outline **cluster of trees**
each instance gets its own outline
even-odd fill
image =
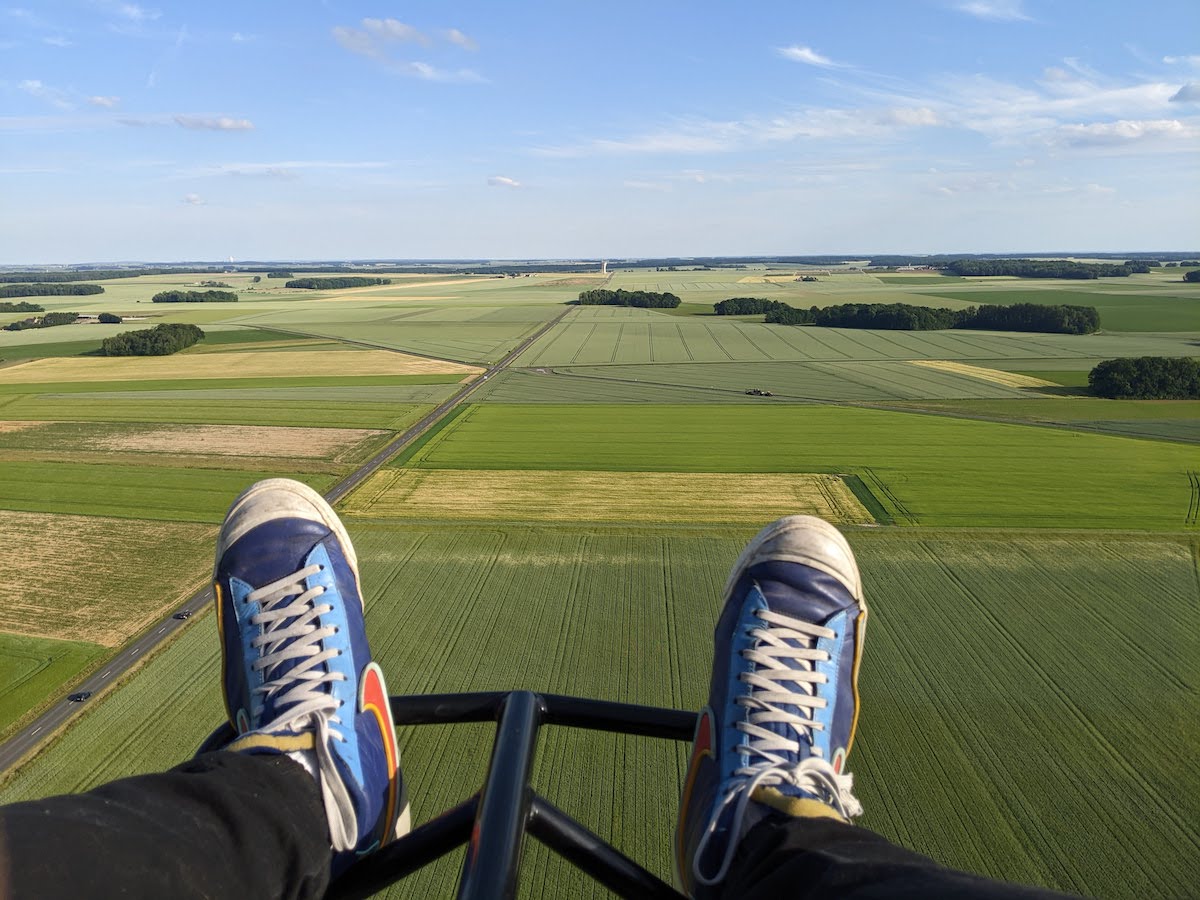
[[[1096,308],[1064,305],[1013,304],[1008,306],[986,305],[959,310],[916,306],[905,304],[842,304],[823,308],[799,309],[781,303],[766,313],[765,322],[774,324],[893,330],[937,330],[957,328],[1049,333],[1086,334],[1095,332],[1101,324]]]
[[[19,302],[15,303],[9,302],[0,302],[0,312],[44,312],[44,307],[37,304],[26,302]]]
[[[594,289],[580,292],[577,303],[581,305],[607,305],[646,308],[676,308],[682,302],[677,295],[668,292],[628,291],[622,290]]]
[[[1187,282],[1194,283],[1200,282],[1200,269],[1190,271],[1184,274],[1183,280]]]
[[[1065,260],[1007,259],[962,259],[950,262],[943,268],[950,274],[962,276],[1007,276],[1070,279],[1096,279],[1102,277],[1125,277],[1136,272],[1149,272],[1149,267],[1139,266],[1136,270],[1125,264],[1095,263],[1083,263]]]
[[[318,290],[362,287],[391,284],[391,279],[362,277],[334,277],[330,278],[303,278],[290,280],[285,283],[286,288],[301,288]]]
[[[203,331],[195,325],[179,323],[161,324],[149,329],[128,332],[112,337],[103,339],[101,347],[101,354],[107,356],[158,356],[172,354],[196,343],[205,336]]]
[[[267,272],[267,279],[290,279],[295,276],[292,272],[284,270],[272,270]]]
[[[28,320],[10,323],[4,330],[15,331],[72,324],[78,320],[79,314],[75,312],[50,312],[40,317]]]
[[[232,286],[222,281],[212,280],[201,281],[199,286],[213,288],[229,288]]]
[[[1088,380],[1093,392],[1103,397],[1115,399],[1200,399],[1200,361],[1190,358],[1141,357],[1137,358],[1120,358],[1101,362],[1089,372]]]
[[[203,291],[192,291],[170,290],[155,294],[152,298],[152,303],[190,303],[213,302],[238,302],[238,296],[235,292],[215,290]]]
[[[123,321],[121,317],[115,314],[103,312],[98,315],[98,321],[103,324],[119,324]]]
[[[103,293],[105,288],[94,284],[52,283],[50,284],[9,284],[0,286],[0,297],[47,296],[74,295],[91,295]]]
[[[715,315],[751,315],[767,313],[780,308],[790,308],[785,302],[762,298],[748,297],[735,297],[720,301],[714,304]]]

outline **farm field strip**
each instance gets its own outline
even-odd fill
[[[1200,834],[1200,776],[1186,763],[1194,736],[1186,707],[1200,678],[1200,656],[1195,650],[1200,603],[1191,551],[1180,541],[1066,537],[921,536],[851,532],[872,606],[871,636],[862,671],[863,719],[851,766],[867,812],[863,824],[952,866],[1106,897],[1186,894]],[[370,638],[394,693],[522,687],[657,705],[696,708],[703,702],[720,584],[747,533],[509,528],[433,529],[350,522],[363,570]],[[222,714],[218,686],[219,655],[210,620],[192,628],[0,789],[3,803],[83,788],[113,777],[163,768],[189,756]],[[670,837],[687,748],[681,744],[558,728],[544,732],[534,769],[537,789],[663,877],[669,877]],[[491,741],[489,726],[401,728],[402,759],[418,822],[466,797],[481,782]],[[1093,690],[1114,675],[1111,661],[1127,652],[1131,641],[1152,648],[1158,687],[1144,706],[1114,705]],[[590,889],[581,877],[532,841],[526,849],[522,896]],[[451,883],[461,862],[454,854],[387,892],[393,898],[434,896]],[[1153,592],[1162,616],[1130,618],[1129,591]],[[1123,696],[1146,696],[1140,667],[1124,667],[1113,689]],[[1121,749],[1132,725],[1146,742],[1134,772]],[[1089,640],[1064,645],[1063,634],[1083,632]],[[1135,802],[1143,814],[1131,819],[1123,813]],[[914,803],[926,811],[913,826]]]
[[[261,478],[281,474],[277,472],[191,468],[74,464],[63,462],[30,462],[0,461],[0,508],[18,511],[107,516],[125,519],[148,519],[164,521],[219,523],[231,500],[247,485]],[[293,476],[320,491],[336,481],[331,475],[291,472]],[[87,563],[76,561],[82,571],[88,571]],[[107,584],[103,578],[95,584]]]
[[[51,449],[61,452],[72,450],[206,455],[330,459],[344,458],[353,454],[365,443],[376,444],[389,433],[382,430],[232,425],[176,425],[134,426],[103,423],[27,422],[0,422],[0,449]]]
[[[132,635],[151,617],[182,597],[209,563],[214,529],[208,525],[104,517],[7,511],[0,518],[0,543],[7,547],[22,547],[23,551],[6,558],[6,599],[0,610],[0,631],[44,638],[65,638],[113,648]]]
[[[424,470],[385,468],[375,473],[342,502],[347,515],[375,518],[525,521],[676,523],[704,522],[754,524],[795,513],[817,515],[835,523],[861,524],[875,521],[837,475],[702,473]]]
[[[556,366],[646,363],[796,361],[852,361],[918,359],[980,359],[1070,357],[1102,358],[1144,355],[1191,355],[1195,348],[1185,337],[1170,335],[1072,335],[1012,334],[978,331],[909,332],[768,325],[729,317],[730,321],[676,317],[658,313],[640,322],[569,317],[519,358],[515,365],[526,368]]]
[[[153,397],[133,392],[133,396],[123,396],[96,402],[89,394],[47,395],[14,395],[7,401],[0,395],[0,416],[7,420],[79,421],[196,424],[264,425],[401,430],[417,421],[432,408],[432,403],[401,403],[378,400],[346,402],[338,399],[260,399],[256,396],[239,399],[177,399],[173,392],[159,392]]]
[[[157,379],[143,379],[132,383],[128,381],[112,381],[30,382],[14,384],[0,383],[0,395],[16,393],[58,394],[87,393],[125,395],[167,391],[233,391],[246,389],[265,388],[273,391],[291,388],[338,388],[351,390],[364,387],[408,387],[422,385],[458,385],[474,376],[455,373],[411,375],[319,376],[288,376],[249,378]]]
[[[1016,373],[1011,373],[957,362],[942,360],[916,360],[911,364],[983,380],[1013,388],[1034,388],[1054,386],[1055,382]]]
[[[180,354],[158,357],[132,357],[50,358],[31,361],[0,369],[0,381],[6,384],[87,381],[138,381],[146,379],[199,379],[228,377],[232,368],[239,378],[268,378],[282,374],[286,377],[305,371],[324,371],[332,361],[327,351],[247,351],[234,354],[231,358],[223,354]],[[478,368],[453,362],[406,356],[397,352],[367,350],[359,351],[339,351],[334,358],[338,375],[477,374]]]
[[[758,405],[709,405],[699,417],[694,406],[643,405],[581,406],[476,404],[430,441],[408,464],[420,468],[530,470],[866,473],[886,487],[901,508],[901,517],[922,525],[1016,527],[1143,528],[1169,530],[1185,529],[1190,491],[1186,473],[1195,468],[1193,448],[1183,445],[1037,427],[869,409],[766,403]],[[1026,464],[1033,457],[1040,462],[1035,470]]]

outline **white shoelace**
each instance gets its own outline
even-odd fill
[[[734,700],[751,712],[734,726],[748,737],[734,749],[750,756],[750,764],[736,770],[730,788],[716,807],[694,854],[693,870],[699,884],[711,885],[724,880],[732,861],[746,809],[754,791],[761,786],[789,785],[810,794],[834,808],[844,819],[861,814],[862,806],[852,793],[853,776],[836,772],[812,745],[814,732],[823,730],[824,725],[814,719],[814,712],[827,706],[827,699],[818,695],[818,686],[826,683],[826,676],[815,671],[815,663],[829,660],[829,653],[816,648],[817,639],[835,637],[834,630],[766,610],[758,610],[754,615],[764,623],[750,631],[757,644],[743,652],[743,657],[754,664],[752,671],[739,675],[739,680],[751,686],[751,692]],[[737,802],[729,828],[727,847],[718,872],[706,877],[700,870],[700,860],[721,816],[736,796]],[[779,722],[789,727],[795,738],[785,737],[762,726]],[[805,755],[797,764],[781,754]],[[784,710],[781,706],[797,707],[799,714]]]
[[[279,714],[270,726],[302,730],[315,727],[315,754],[334,850],[353,849],[357,841],[357,823],[352,801],[336,767],[329,745],[331,738],[345,743],[346,737],[334,726],[343,724],[337,713],[340,703],[322,686],[347,679],[345,674],[320,670],[324,663],[340,654],[335,648],[321,649],[320,642],[336,633],[336,627],[318,625],[318,617],[332,611],[333,606],[314,602],[326,591],[320,586],[305,590],[304,580],[320,571],[321,566],[313,565],[250,592],[246,600],[261,603],[261,611],[250,618],[251,624],[263,626],[263,633],[252,640],[251,646],[262,649],[263,655],[252,663],[253,671],[263,672],[264,683],[252,691],[252,719],[261,716],[267,698],[273,699]],[[273,671],[286,660],[300,660],[291,669],[277,674]]]

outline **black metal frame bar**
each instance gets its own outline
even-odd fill
[[[396,725],[453,724],[488,721],[497,722],[495,741],[482,790],[355,865],[328,890],[327,897],[339,900],[367,897],[465,844],[467,848],[457,897],[466,900],[515,896],[523,839],[526,832],[622,898],[680,898],[684,896],[538,794],[529,784],[538,732],[543,725],[559,725],[691,742],[697,718],[692,712],[522,691],[396,696],[389,698]]]

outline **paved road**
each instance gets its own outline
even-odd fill
[[[530,346],[558,323],[574,307],[567,307],[498,362],[401,434],[359,468],[333,487],[325,496],[332,504],[344,496],[363,480],[410,444],[466,400],[488,380],[506,368]],[[211,587],[207,585],[108,661],[93,675],[63,693],[91,691],[94,695],[109,686],[176,631],[189,623],[176,619],[173,615],[186,611],[197,612],[213,601]],[[94,701],[73,702],[63,699],[52,706],[0,746],[0,774],[15,765],[34,750],[60,727],[89,706]],[[375,349],[392,349],[371,345]]]

